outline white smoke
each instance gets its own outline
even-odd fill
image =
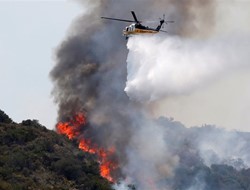
[[[179,156],[170,153],[169,149],[171,145],[167,144],[165,139],[166,129],[163,127],[158,125],[154,122],[147,121],[143,121],[140,126],[134,131],[134,135],[129,144],[127,148],[128,162],[123,168],[123,171],[128,179],[136,179],[136,181],[132,181],[133,184],[137,184],[137,189],[150,190],[154,189],[159,190],[163,189],[166,190],[166,184],[157,184],[156,182],[166,178],[172,176],[175,168],[178,164],[179,160]]]
[[[211,129],[208,133],[200,133],[197,141],[198,141],[197,146],[199,150],[200,154],[204,161],[207,166],[211,166],[213,164],[226,164],[234,166],[235,168],[239,170],[243,168],[249,168],[250,166],[249,143],[249,139],[242,134],[238,132],[233,131],[229,132],[222,130]]]
[[[152,114],[156,117],[163,116],[171,116],[189,126],[202,125],[206,123],[212,123],[230,129],[235,129],[245,131],[249,131],[250,121],[248,116],[250,91],[249,87],[250,77],[249,61],[250,53],[250,23],[245,21],[250,20],[250,1],[246,0],[238,0],[222,1],[218,0],[215,7],[214,24],[205,29],[209,31],[205,39],[190,38],[186,39],[180,37],[168,36],[155,36],[150,39],[146,39],[140,40],[140,44],[135,44],[135,41],[139,41],[138,37],[129,39],[128,74],[128,78],[127,85],[125,90],[131,99],[143,102],[147,102],[152,101],[148,105]],[[182,65],[179,63],[173,63],[174,68],[169,69],[170,76],[163,76],[166,72],[164,68],[169,67],[169,61],[166,67],[166,62],[174,52],[178,53],[178,45],[180,50],[186,53],[175,59],[181,61]],[[184,62],[184,58],[190,57],[198,62],[197,55],[198,54],[200,60],[207,61],[197,65],[190,63],[188,69]],[[150,52],[150,55],[143,55],[145,62],[138,62],[139,57],[133,57],[138,55],[142,56],[143,52],[139,49],[139,45],[145,50],[144,53]],[[196,78],[192,80],[186,73],[200,72],[199,75],[195,73]],[[202,57],[197,53],[195,55],[195,49],[205,55],[214,55],[207,57]],[[169,32],[174,25],[179,23],[173,16],[176,23],[166,28]],[[193,33],[193,37],[203,36],[197,31]],[[209,65],[217,60],[222,60],[218,65]],[[163,44],[172,43],[174,46],[166,48]],[[202,17],[198,16],[202,24],[207,22]],[[172,81],[176,82],[179,85],[174,89]],[[160,57],[166,60],[158,65]],[[187,49],[187,45],[192,45],[192,49]],[[173,79],[169,82],[163,79]],[[160,82],[155,88],[156,81]],[[152,58],[150,64],[150,59],[146,58],[145,56]],[[185,75],[180,75],[177,73],[184,73]],[[153,74],[158,77],[152,78]],[[160,72],[156,74],[157,68]],[[194,19],[191,22],[197,23]],[[201,67],[206,66],[207,70]],[[198,9],[194,9],[196,14]],[[146,41],[151,43],[152,44],[145,43]],[[184,84],[190,84],[186,87]],[[184,66],[178,68],[176,66]],[[131,51],[132,49],[137,51]]]
[[[124,183],[126,182],[120,182],[122,183],[117,183],[113,185],[113,188],[119,190],[129,190],[128,184]]]
[[[249,66],[250,54],[250,43],[244,39],[249,39],[250,35],[244,35],[238,36],[234,34],[218,38],[216,37],[209,39],[185,39],[178,37],[173,37],[164,35],[144,36],[138,36],[130,38],[127,45],[129,52],[127,60],[128,73],[127,82],[125,90],[129,97],[134,100],[143,101],[152,101],[171,96],[181,95],[192,92],[213,81],[224,76],[237,69],[241,69]]]
[[[179,36],[175,36],[160,34],[155,35],[135,36],[131,37],[127,43],[127,47],[129,51],[127,59],[127,69],[128,73],[125,91],[131,100],[140,102],[144,104],[149,102],[153,105],[155,101],[163,106],[165,111],[169,105],[161,101],[168,97],[175,98],[180,96],[192,95],[198,91],[202,91],[207,87],[223,79],[225,79],[235,72],[239,73],[244,70],[249,70],[250,66],[250,38],[249,27],[237,25],[243,29],[237,29],[236,25],[230,26],[227,18],[229,15],[224,6],[220,5],[220,11],[223,7],[224,12],[220,12],[220,18],[213,34],[202,38],[186,38]],[[128,153],[128,164],[124,166],[123,171],[128,178],[137,179],[133,183],[138,185],[138,189],[169,189],[166,184],[163,185],[158,183],[153,186],[145,179],[149,178],[156,182],[160,182],[160,175],[170,178],[171,172],[179,162],[178,157],[168,161],[167,167],[170,172],[164,175],[155,167],[154,163],[165,165],[156,159],[164,160],[164,156],[169,159],[174,156],[168,148],[170,143],[162,143],[158,140],[148,144],[148,139],[163,139],[164,130],[153,131],[150,126],[145,125],[142,130],[138,129],[135,133],[136,140],[132,139]],[[249,161],[245,140],[228,133],[224,135],[214,133],[210,138],[206,134],[195,144],[198,148],[201,157],[207,166],[214,164],[227,164],[232,165],[238,169],[248,167]],[[205,189],[205,182],[203,178],[203,174],[199,173],[195,178],[188,190]],[[157,145],[162,150],[166,153],[165,155],[157,154]],[[127,186],[117,186],[116,189],[122,189]],[[148,131],[152,134],[153,138],[144,131]],[[143,150],[147,150],[152,153],[149,155]],[[173,144],[177,142],[178,136],[176,136]],[[234,150],[230,150],[232,146],[236,146]],[[222,26],[228,26],[226,30]],[[198,119],[192,116],[191,119]],[[146,161],[150,158],[150,163]],[[179,134],[183,139],[182,133]],[[233,5],[233,1],[229,7]],[[169,99],[170,102],[174,99]],[[212,112],[217,111],[213,109]]]

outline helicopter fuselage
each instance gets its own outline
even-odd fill
[[[132,36],[130,35],[143,34],[154,34],[160,32],[156,30],[148,27],[146,27],[140,24],[134,23],[126,27],[123,31],[123,35],[127,37]]]

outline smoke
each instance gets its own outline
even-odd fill
[[[202,39],[208,39],[214,29],[215,1],[209,0],[198,1],[194,0],[139,0],[135,2],[131,0],[125,1],[100,0],[90,1],[78,1],[84,6],[85,11],[73,25],[68,37],[60,44],[56,52],[56,64],[50,74],[54,85],[53,95],[58,106],[58,122],[71,122],[75,115],[82,112],[87,118],[87,125],[81,130],[77,140],[88,139],[103,150],[115,149],[114,159],[120,165],[111,175],[118,181],[124,181],[121,185],[116,185],[116,189],[126,189],[125,184],[134,184],[138,190],[171,189],[174,185],[167,180],[175,179],[176,172],[182,165],[186,146],[181,139],[179,142],[176,138],[181,138],[184,133],[182,129],[176,134],[167,127],[175,126],[177,130],[179,125],[170,121],[165,125],[161,125],[157,120],[153,120],[143,101],[181,93],[191,92],[191,90],[202,86],[206,81],[210,81],[223,72],[225,63],[218,63],[224,60],[216,50],[220,49],[222,45],[216,39],[203,43]],[[125,27],[124,23],[100,20],[101,16],[131,19],[130,10],[134,10],[139,18],[147,20],[158,19],[164,12],[169,20],[175,20],[176,24],[168,27],[169,39],[161,36],[157,37],[138,37],[130,39],[128,43],[129,52],[126,47],[126,42],[121,35],[121,30]],[[150,71],[150,62],[154,62],[155,58],[164,59],[167,54],[166,50],[172,51],[173,60],[178,57],[179,67],[170,62],[173,71],[167,79],[161,74],[157,68]],[[160,76],[157,80],[150,84],[145,84],[145,77],[140,78],[141,82],[136,88],[130,88],[130,80],[136,78],[141,66],[142,73],[153,72],[153,76]],[[181,83],[171,77],[177,72],[183,73],[186,68],[188,73]],[[203,58],[198,55],[194,56],[197,51],[206,57],[211,54],[212,67],[206,62],[202,62]],[[181,61],[183,55],[196,63],[196,68],[190,70],[189,66],[193,67],[192,63]],[[168,84],[168,88],[164,87],[159,91],[159,80],[162,80]],[[142,102],[131,101],[124,91],[125,87],[130,97]],[[149,47],[147,43],[155,47],[154,43],[159,44],[154,50]],[[194,160],[199,158],[198,153],[193,155]],[[128,74],[126,61],[128,53]],[[232,50],[228,48],[226,55]],[[151,58],[152,50],[155,57]],[[237,66],[230,64],[232,69]],[[213,46],[219,46],[214,51]],[[190,152],[199,149],[195,147]],[[137,60],[139,65],[133,63]],[[192,60],[188,55],[192,54]],[[173,133],[172,137],[167,134]],[[195,77],[200,79],[195,81]],[[143,66],[142,59],[145,63]],[[197,67],[199,72],[196,72]]]
[[[204,181],[204,177],[203,175],[205,174],[201,173],[199,173],[194,177],[193,184],[192,183],[191,187],[187,188],[187,190],[192,190],[205,189],[205,185],[206,186]]]
[[[242,69],[249,68],[250,50],[250,43],[246,39],[250,36],[224,36],[223,38],[195,39],[186,39],[178,37],[168,37],[161,35],[157,36],[155,35],[150,37],[143,36],[131,38],[128,43],[129,54],[127,59],[128,65],[128,80],[125,90],[131,99],[141,101],[155,101],[170,96],[189,94],[197,89],[207,85],[238,69]]]

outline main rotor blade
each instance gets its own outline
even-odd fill
[[[134,12],[135,11],[131,11],[131,12],[136,23],[140,23],[142,21],[138,21],[136,16]]]
[[[122,19],[111,18],[107,17],[100,17],[103,19],[113,20],[125,22],[135,23],[135,21]]]

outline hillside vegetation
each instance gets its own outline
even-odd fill
[[[78,149],[77,142],[68,140],[65,136],[59,135],[54,131],[47,129],[36,120],[26,120],[19,124],[13,122],[4,112],[0,110],[0,190],[53,190],[112,190],[111,184],[99,175],[99,167],[95,157]],[[201,128],[186,128],[179,123],[177,123],[162,118],[157,121],[163,126],[167,128],[168,132],[168,137],[167,139],[172,146],[172,150],[179,156],[179,164],[175,171],[173,176],[168,179],[159,179],[158,183],[169,187],[174,190],[250,190],[250,169],[246,167],[242,160],[238,159],[224,162],[207,166],[199,155],[201,151],[195,146],[205,142],[204,138],[209,134],[213,136],[212,140],[217,140],[213,134],[217,134],[219,139],[226,134],[231,134],[230,142],[235,140],[234,144],[242,138],[248,143],[250,138],[250,133],[237,133],[234,137],[231,132],[227,132],[208,126]],[[136,185],[131,185],[129,189],[136,190]],[[248,150],[248,144],[246,144],[246,150]]]
[[[35,120],[26,120],[19,124],[14,123],[4,112],[0,110],[0,190],[25,190],[29,189],[44,190],[52,189],[65,190],[73,189],[92,190],[110,190],[111,186],[110,183],[99,175],[98,164],[93,156],[83,152],[78,149],[75,142],[69,141],[66,137],[59,135],[55,132],[47,129]]]

